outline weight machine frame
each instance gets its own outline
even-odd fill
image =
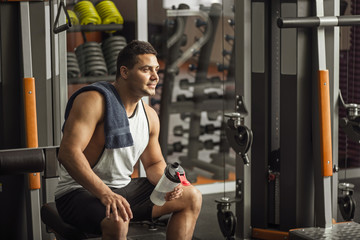
[[[333,164],[338,166],[338,139],[339,39],[339,30],[333,27],[320,29],[321,39],[326,39],[326,45],[319,45],[323,48],[318,51],[304,51],[318,45],[312,40],[311,35],[317,33],[307,29],[278,29],[277,22],[278,17],[312,17],[313,4],[309,1],[278,1],[247,0],[235,2],[236,87],[235,95],[243,96],[247,106],[251,106],[249,117],[245,118],[246,125],[254,131],[254,141],[251,153],[251,167],[247,170],[237,155],[236,176],[236,196],[241,196],[242,201],[236,202],[236,214],[238,221],[236,232],[237,239],[249,239],[253,236],[262,239],[272,236],[280,237],[290,229],[298,227],[310,227],[314,226],[327,229],[332,226],[332,217],[337,219],[338,177],[337,172],[332,173]],[[332,176],[321,176],[320,153],[319,118],[316,114],[318,107],[316,81],[307,79],[317,79],[317,72],[312,69],[312,59],[315,64],[319,59],[321,67],[322,58],[327,64],[327,68],[331,69],[329,77],[329,88],[330,104],[332,159],[331,170]],[[339,7],[336,0],[324,2],[317,0],[317,17],[326,15],[335,16],[339,14]],[[266,175],[279,171],[279,181],[270,185]],[[315,89],[312,93],[307,90],[311,88]],[[311,144],[312,136],[315,144]],[[319,161],[315,165],[312,161]],[[314,129],[312,134],[310,128]]]

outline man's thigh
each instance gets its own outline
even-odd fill
[[[69,193],[56,200],[56,205],[59,213],[63,220],[69,224],[75,227],[84,232],[88,233],[97,234],[101,234],[101,227],[100,222],[106,217],[105,213],[106,209],[99,199],[94,196],[89,192],[82,188],[80,188]]]
[[[124,196],[129,203],[133,214],[133,218],[132,221],[140,221],[147,220],[152,221],[152,209],[154,205],[151,201],[150,196],[154,188],[154,186],[149,182],[147,178],[133,178],[128,185],[123,188],[119,189],[112,189],[114,192]]]
[[[99,199],[83,188],[80,188],[69,193],[56,200],[56,205],[60,215],[64,221],[87,233],[101,234],[101,222],[105,217],[106,209]],[[127,186],[118,189],[112,188],[112,191],[124,197],[129,202],[133,215],[133,221],[152,220],[152,212],[153,204],[150,199],[151,192],[153,191],[154,187],[146,178],[134,178]]]

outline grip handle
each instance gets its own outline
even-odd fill
[[[319,97],[320,133],[320,148],[322,167],[322,173],[323,177],[332,176],[333,171],[332,164],[332,147],[331,124],[330,103],[329,74],[328,70],[320,70],[319,73],[318,85]]]
[[[24,93],[23,91],[24,99],[25,122],[26,134],[26,143],[28,148],[38,148],[38,135],[37,124],[36,103],[35,80],[36,79],[32,78],[23,78]],[[40,173],[29,173],[29,189],[33,190],[36,189],[40,189]]]
[[[64,24],[60,26],[55,28],[53,31],[55,34],[60,33],[60,32],[68,30],[70,27],[68,24]]]

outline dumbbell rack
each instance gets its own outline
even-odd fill
[[[169,121],[170,111],[172,104],[171,102],[172,98],[172,90],[173,92],[175,78],[179,70],[178,66],[174,65],[175,61],[179,57],[180,49],[182,42],[182,36],[184,36],[185,25],[187,17],[179,16],[174,19],[173,26],[173,31],[169,33],[166,32],[164,37],[169,39],[167,42],[167,52],[165,49],[166,59],[166,64],[163,83],[162,88],[160,104],[160,116],[161,128],[159,137],[159,141],[162,151],[163,156],[168,156],[168,139]],[[189,7],[184,4],[179,5],[179,9],[188,9]],[[170,37],[166,35],[171,33]]]
[[[193,97],[181,99],[184,101],[171,102],[171,97],[173,89],[175,76],[178,70],[167,67],[178,60],[174,59],[178,56],[180,45],[175,45],[169,49],[169,57],[167,61],[161,100],[160,113],[161,128],[159,140],[164,156],[167,156],[168,146],[169,115],[177,113],[186,114],[190,117],[190,125],[188,135],[187,155],[179,157],[182,165],[188,169],[199,168],[213,174],[212,179],[226,179],[229,171],[220,166],[219,161],[214,161],[210,163],[199,159],[199,151],[203,149],[206,143],[199,140],[201,133],[201,113],[205,111],[210,112],[218,112],[219,115],[222,114],[223,107],[230,109],[225,93],[222,97],[213,98],[208,95],[204,94],[204,89],[209,88],[209,84],[212,80],[207,78],[210,61],[211,49],[212,51],[217,26],[219,22],[222,9],[219,4],[213,4],[210,9],[208,22],[205,28],[204,35],[208,32],[207,41],[199,48],[198,63],[196,70],[195,82],[190,84],[193,86]],[[225,138],[221,138],[220,143],[212,142],[213,145],[220,145],[221,152],[228,148],[221,143]],[[220,154],[215,154],[212,158],[218,158]]]
[[[84,33],[91,32],[109,32],[113,31],[117,32],[123,30],[123,24],[117,24],[113,23],[111,24],[99,24],[77,25],[72,25],[72,27],[68,29],[67,30],[68,33],[75,32],[81,32],[84,44],[85,43],[92,43],[87,41],[86,34]],[[104,74],[106,75],[96,76],[88,76],[68,77],[68,83],[71,84],[89,84],[100,81],[114,81],[115,79],[115,75],[111,74]],[[75,1],[66,1],[70,4],[67,5],[75,5]],[[110,37],[114,35],[113,33],[109,33]]]

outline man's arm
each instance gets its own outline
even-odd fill
[[[129,205],[125,199],[111,191],[93,171],[88,160],[84,154],[84,152],[90,141],[98,124],[102,123],[104,116],[104,101],[102,95],[95,91],[90,91],[79,94],[74,101],[72,108],[65,124],[63,137],[60,146],[58,157],[60,162],[74,179],[86,189],[95,196],[100,199],[102,203],[106,206],[106,216],[110,218],[110,208],[115,215],[115,219],[118,220],[118,210],[120,211],[120,215],[126,220],[133,217]]]
[[[159,119],[155,110],[147,105],[145,105],[150,127],[149,141],[148,145],[145,150],[141,156],[141,160],[143,164],[148,180],[154,185],[156,185],[160,179],[163,173],[166,166],[165,160],[162,153],[158,139],[159,138],[160,126]],[[183,189],[179,186],[172,191],[166,194],[165,199],[168,201],[178,198],[182,196]]]
[[[156,185],[159,180],[164,172],[166,165],[164,158],[161,151],[160,145],[158,139],[160,130],[160,126],[159,121],[157,114],[154,109],[145,104],[144,103],[149,123],[150,130],[149,128],[149,141],[148,145],[145,150],[141,156],[141,160],[145,169],[147,177],[152,184]]]

